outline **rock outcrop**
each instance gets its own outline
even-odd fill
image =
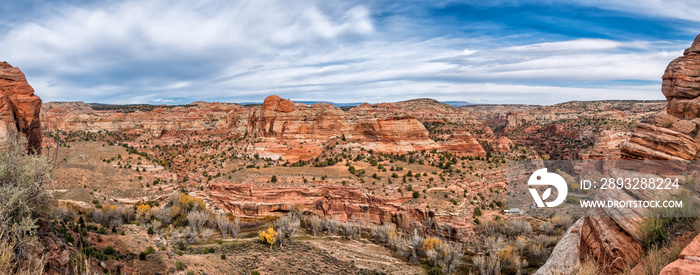
[[[571,248],[575,248],[579,244],[582,224],[583,224],[583,220],[579,219],[576,223],[569,228],[562,239],[557,244],[553,250],[551,256],[544,265],[539,268],[534,274],[537,275],[564,274],[573,274],[580,267],[579,254],[577,250]]]
[[[42,100],[34,94],[34,90],[28,83],[24,74],[17,68],[3,62],[0,65],[0,141],[19,132],[27,138],[29,149],[40,151],[42,139],[41,129],[40,114]]]
[[[647,122],[638,124],[629,141],[623,143],[621,150],[621,158],[635,160],[672,160],[684,163],[699,159],[700,141],[697,134],[700,124],[697,119],[700,115],[700,36],[697,37],[692,47],[686,50],[683,57],[678,58],[670,63],[663,77],[662,90],[668,101],[667,115],[662,113],[650,118]],[[583,218],[583,222],[579,251],[581,257],[590,256],[609,272],[621,272],[636,265],[643,254],[641,244],[636,235],[644,218],[621,217],[618,209],[606,209],[607,215],[603,213]],[[689,263],[682,256],[681,259],[665,269],[670,274],[700,274],[700,269],[690,269],[695,263]],[[645,197],[645,190],[626,190],[616,195],[617,199]],[[694,256],[687,256],[692,260]],[[642,212],[637,215],[643,216]]]
[[[302,211],[314,213],[322,217],[330,217],[344,222],[356,218],[378,224],[388,221],[395,223],[400,228],[407,230],[424,227],[427,219],[432,218],[438,219],[432,211],[427,211],[415,208],[406,208],[400,204],[409,198],[386,199],[369,195],[354,187],[328,186],[314,188],[292,187],[281,188],[273,187],[256,187],[248,183],[215,182],[209,186],[210,192],[209,197],[229,212],[238,216],[260,217],[293,210],[295,208]],[[461,233],[472,230],[466,223],[452,220],[443,220],[453,225],[449,234],[454,238],[462,238],[467,236]]]
[[[512,140],[506,137],[499,137],[493,141],[492,148],[493,151],[500,152],[508,152],[510,151],[513,144]]]
[[[144,108],[131,111],[95,110],[84,104],[74,103],[49,103],[44,112],[47,124],[50,129],[61,129],[67,131],[86,131],[90,132],[109,131],[128,133],[140,135],[145,134],[158,139],[165,133],[175,134],[180,131],[219,133],[224,136],[265,138],[260,142],[256,143],[253,152],[261,156],[275,159],[282,158],[292,162],[316,158],[321,154],[324,143],[332,139],[346,139],[351,145],[385,153],[406,153],[412,151],[432,150],[449,151],[459,156],[486,156],[485,152],[481,146],[465,127],[441,141],[433,140],[423,123],[412,115],[412,110],[403,110],[388,103],[371,104],[362,104],[346,112],[335,106],[323,103],[309,106],[272,95],[267,97],[261,107],[246,107],[235,104],[217,103],[194,103],[186,106],[164,107],[151,110]]]
[[[682,250],[677,260],[665,267],[661,270],[660,275],[670,275],[693,274],[700,274],[700,235],[695,237],[691,243]]]
[[[698,35],[690,48],[686,49],[683,56],[675,59],[668,65],[663,76],[662,91],[668,101],[668,113],[679,118],[686,119],[691,119],[700,117],[700,35]]]

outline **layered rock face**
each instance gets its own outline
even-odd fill
[[[485,152],[475,138],[465,129],[456,132],[442,142],[434,141],[423,124],[413,116],[411,110],[404,110],[387,103],[371,105],[365,103],[346,112],[332,105],[323,103],[308,106],[272,95],[266,98],[261,107],[245,107],[235,104],[213,103],[194,103],[190,105],[156,109],[148,111],[118,112],[111,110],[97,111],[84,104],[76,103],[51,103],[45,109],[45,116],[49,128],[70,131],[115,131],[140,135],[145,134],[158,138],[165,133],[175,134],[180,131],[205,131],[235,137],[247,136],[265,138],[260,142],[255,144],[254,152],[262,156],[276,159],[281,157],[292,162],[312,159],[321,154],[324,143],[332,139],[345,139],[356,146],[384,153],[406,153],[410,151],[433,150],[433,149],[449,151],[459,156],[485,156]]]
[[[687,119],[691,119],[700,117],[700,35],[698,35],[690,48],[686,49],[683,56],[672,61],[668,66],[663,76],[662,90],[668,101],[668,113],[679,118]]]
[[[251,184],[245,183],[215,182],[211,184],[209,197],[224,209],[237,216],[259,217],[273,215],[277,212],[287,212],[296,207],[305,212],[312,212],[322,217],[330,217],[342,221],[348,221],[355,218],[378,224],[389,221],[395,223],[398,227],[409,231],[416,228],[424,231],[425,221],[429,218],[434,218],[452,225],[449,230],[448,236],[461,240],[467,236],[457,233],[470,231],[471,227],[462,221],[453,220],[449,217],[436,217],[432,211],[427,211],[415,208],[406,208],[400,204],[409,198],[386,199],[366,194],[354,187],[327,186],[316,188],[289,187],[285,188],[269,187],[256,187]]]
[[[621,151],[621,159],[656,160],[674,160],[684,162],[700,159],[700,140],[697,133],[700,126],[700,96],[700,36],[697,37],[692,47],[685,51],[684,56],[676,59],[670,63],[663,77],[663,85],[662,90],[668,101],[668,114],[659,114],[645,123],[640,123],[628,142],[623,143]],[[636,265],[643,253],[641,245],[636,236],[641,224],[642,218],[609,218],[604,215],[595,215],[596,217],[585,217],[581,231],[581,239],[579,243],[579,253],[582,257],[591,256],[610,272],[621,272]],[[698,263],[688,263],[684,257],[673,267],[666,268],[670,274],[698,274],[700,269],[686,269]],[[617,198],[637,198],[645,196],[641,190],[625,190]],[[672,270],[682,270],[682,273],[673,273]]]
[[[34,95],[34,90],[28,83],[25,76],[20,70],[6,63],[0,63],[0,140],[4,140],[10,136],[19,133],[23,134],[27,139],[29,149],[40,151],[42,138],[41,130],[40,113],[42,101],[38,96]]]

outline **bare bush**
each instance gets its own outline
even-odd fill
[[[203,229],[202,229],[200,234],[201,236],[201,241],[204,243],[208,242],[211,238],[214,232],[214,230],[209,228],[205,228]]]
[[[391,239],[397,237],[396,229],[396,225],[392,223],[384,223],[382,226],[373,228],[373,235],[375,239],[375,241],[381,244],[388,245]]]
[[[323,221],[317,216],[312,216],[312,217],[308,219],[307,223],[312,231],[315,238],[317,235],[317,233],[321,231],[323,227]]]
[[[506,231],[504,233],[510,236],[528,235],[531,234],[532,230],[530,225],[526,220],[522,219],[516,219],[508,222],[505,227],[504,231]]]
[[[197,235],[192,227],[186,227],[183,231],[182,236],[184,240],[188,245],[191,244],[195,244],[199,242]]]
[[[277,226],[278,238],[281,247],[285,243],[290,243],[294,241],[294,239],[298,234],[300,230],[300,220],[296,215],[290,214],[292,215],[287,215],[277,220],[274,224]]]
[[[413,234],[409,240],[408,238],[408,249],[410,252],[409,259],[412,264],[417,264],[420,256],[421,249],[425,240],[425,238],[419,235],[417,231],[418,230],[414,230]]]
[[[240,218],[236,217],[232,223],[230,219],[227,215],[222,214],[218,214],[214,219],[217,227],[221,233],[223,238],[227,238],[229,235],[233,238],[237,238],[238,234],[240,230]]]
[[[471,258],[475,267],[479,270],[481,275],[497,275],[501,274],[500,260],[497,256],[492,254],[493,255],[485,256],[482,255]]]
[[[329,237],[333,238],[332,237],[337,231],[340,225],[340,222],[336,220],[332,219],[328,219],[326,222],[326,225],[325,225],[329,235]]]
[[[204,211],[193,211],[188,213],[187,218],[188,221],[190,226],[191,226],[198,231],[201,231],[204,227],[205,225],[209,224],[212,219],[212,217],[211,213]]]
[[[498,232],[500,231],[498,223],[494,221],[488,220],[483,223],[483,226],[485,235],[489,236],[493,236],[494,235]]]
[[[154,230],[158,230],[162,225],[162,223],[158,220],[152,220],[149,227],[153,229]]]
[[[163,224],[167,225],[171,223],[173,218],[172,216],[171,209],[168,207],[164,208],[163,208],[152,211],[152,216]]]
[[[495,254],[503,249],[505,243],[503,237],[501,236],[488,236],[484,241],[484,246],[490,254]]]
[[[445,274],[449,274],[455,272],[461,263],[464,255],[464,248],[462,244],[456,243],[450,243],[446,242],[439,246],[438,250],[440,257],[439,263],[442,267]]]
[[[356,229],[353,223],[349,222],[347,222],[342,224],[342,230],[343,238],[350,240],[352,240],[355,235],[355,231]]]
[[[540,230],[544,233],[548,235],[551,235],[554,229],[554,227],[552,224],[548,222],[545,222],[540,225]]]

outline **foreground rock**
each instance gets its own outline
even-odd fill
[[[660,275],[669,275],[692,274],[700,274],[700,235],[695,237],[691,243],[682,250],[679,256],[679,259],[673,262],[660,271]]]
[[[42,136],[41,131],[40,113],[42,101],[38,96],[34,95],[34,90],[28,83],[24,74],[17,68],[3,62],[0,65],[0,140],[4,140],[13,135],[20,133],[26,137],[29,143],[29,148],[39,151],[41,147]]]

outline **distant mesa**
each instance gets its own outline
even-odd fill
[[[28,148],[40,151],[42,139],[40,117],[40,111],[42,103],[41,99],[34,94],[34,90],[28,83],[25,76],[19,68],[14,67],[4,61],[0,66],[0,140],[5,140],[11,136],[20,133],[28,139]]]

